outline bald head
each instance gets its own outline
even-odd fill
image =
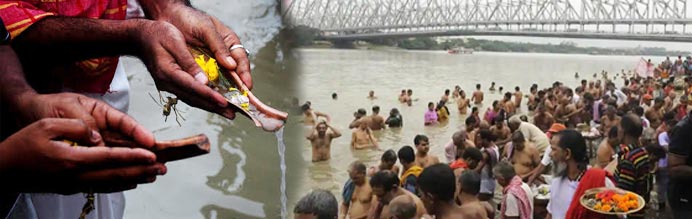
[[[627,136],[635,138],[639,138],[642,134],[643,131],[641,119],[637,115],[632,113],[628,113],[622,117],[620,125],[621,125],[623,133]]]
[[[394,216],[398,219],[413,219],[416,215],[416,205],[414,200],[408,195],[400,195],[391,200],[389,204],[390,215]]]

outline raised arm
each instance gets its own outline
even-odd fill
[[[337,138],[341,136],[342,135],[338,130],[327,123],[327,127],[332,130],[331,137],[332,138]]]

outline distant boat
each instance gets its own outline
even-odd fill
[[[474,50],[469,48],[459,47],[457,48],[453,48],[448,50],[448,53],[451,54],[473,54]]]

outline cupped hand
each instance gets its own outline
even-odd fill
[[[230,119],[235,117],[234,111],[228,106],[228,102],[223,96],[206,85],[208,78],[194,60],[185,42],[185,38],[181,32],[174,26],[168,22],[158,21],[141,20],[137,28],[138,36],[138,41],[141,43],[142,49],[140,56],[150,72],[155,81],[157,88],[175,94],[179,99],[192,106],[216,113]]]
[[[237,34],[216,18],[203,12],[182,4],[174,4],[169,9],[164,11],[155,19],[161,21],[165,21],[172,24],[181,31],[187,43],[192,45],[209,49],[220,64],[230,71],[224,71],[225,73],[236,72],[248,89],[252,89],[253,85],[250,70],[250,63],[246,52],[242,49],[228,50],[234,45],[242,44]],[[224,76],[231,78],[229,74]]]
[[[109,147],[93,147],[71,146],[62,140],[81,141],[98,138],[98,133],[89,127],[83,120],[73,119],[47,118],[33,123],[17,132],[0,143],[0,172],[3,177],[3,183],[8,184],[15,192],[46,192],[66,194],[71,194],[79,192],[110,192],[121,191],[135,188],[138,184],[153,182],[157,175],[162,175],[167,171],[165,165],[161,163],[156,163],[156,155],[149,151],[139,148]]]
[[[116,132],[131,138],[141,146],[146,148],[151,147],[156,143],[153,134],[135,121],[135,120],[124,113],[113,108],[101,101],[78,94],[72,93],[60,93],[58,94],[28,95],[22,98],[20,122],[21,125],[27,125],[44,118],[63,118],[78,119],[84,122],[95,133],[92,138],[78,139],[82,145],[104,145],[104,141],[98,132],[106,130]]]

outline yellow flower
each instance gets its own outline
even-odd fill
[[[219,69],[217,64],[216,63],[215,59],[211,58],[210,57],[208,61],[205,61],[205,56],[203,55],[199,55],[195,60],[196,62],[205,73],[210,81],[215,82],[218,80],[219,74]]]

